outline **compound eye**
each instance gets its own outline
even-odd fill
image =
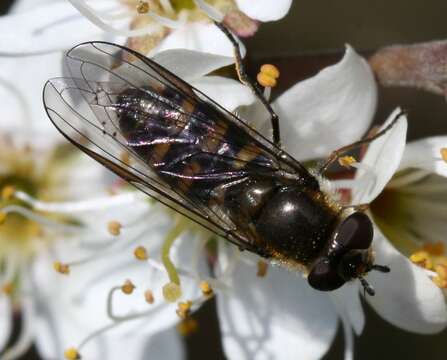
[[[368,249],[372,243],[373,237],[373,228],[372,223],[368,216],[361,212],[355,212],[347,217],[338,227],[337,235],[335,239],[339,246],[347,250],[352,249]]]
[[[338,275],[336,267],[332,264],[328,258],[321,258],[313,267],[311,271],[308,276],[308,281],[309,285],[318,290],[323,291],[329,291],[334,290],[342,286],[346,282]]]

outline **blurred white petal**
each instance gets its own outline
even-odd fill
[[[346,314],[348,320],[357,335],[359,335],[362,333],[365,323],[365,316],[360,299],[359,288],[359,282],[354,280],[353,282],[347,283],[340,288],[330,293],[332,299],[336,305],[336,309],[347,309]]]
[[[408,143],[405,148],[399,170],[402,170],[406,168],[417,168],[426,170],[442,176],[447,177],[447,164],[441,157],[440,152],[441,148],[447,148],[447,136],[439,136],[437,137],[430,137]]]
[[[179,48],[204,52],[229,57],[233,57],[233,48],[230,42],[224,34],[213,24],[195,23],[185,25],[182,29],[175,30],[164,39],[161,44],[149,53],[150,56],[162,51]]]
[[[108,36],[88,21],[81,15],[67,2],[55,2],[38,7],[31,10],[0,17],[0,54],[22,55],[31,54],[40,54],[49,52],[66,50],[79,43],[85,41],[94,40],[113,40],[112,36]],[[108,6],[106,1],[101,1],[105,9]]]
[[[254,19],[259,20],[264,22],[278,20],[284,17],[288,12],[292,4],[292,0],[255,0],[257,1],[249,0],[235,0],[240,10],[242,11],[250,17]]]
[[[365,298],[380,316],[392,324],[405,330],[425,334],[437,333],[445,328],[447,324],[447,307],[442,290],[436,286],[428,276],[425,270],[413,264],[393,247],[376,227],[376,234],[373,244],[373,248],[376,253],[376,263],[390,266],[391,272],[386,274],[375,271],[369,273],[367,278],[376,291],[375,296],[369,296]]]
[[[10,298],[1,293],[0,298],[0,330],[1,328],[0,335],[0,353],[5,346],[9,339],[11,331],[12,319],[12,310]]]
[[[270,266],[265,278],[256,277],[256,262],[259,257],[249,254],[244,254],[242,259],[238,263],[231,278],[232,282],[228,294],[222,293],[217,298],[218,312],[225,352],[229,359],[269,359],[273,358],[284,359],[319,359],[326,353],[335,335],[337,328],[337,318],[335,310],[327,295],[312,289],[303,278],[278,267]]]
[[[185,81],[190,82],[210,73],[213,71],[234,63],[234,58],[226,56],[221,56],[213,54],[190,50],[182,49],[167,50],[156,54],[151,59],[172,72]]]
[[[218,103],[218,104],[231,111],[239,106],[249,104],[254,101],[254,96],[248,87],[235,80],[214,76],[206,76],[192,83],[196,88]]]
[[[407,127],[407,119],[405,115],[402,115],[394,126],[382,136],[372,142],[369,147],[362,161],[362,166],[367,167],[367,170],[361,168],[356,175],[356,179],[354,187],[352,190],[352,204],[370,203],[380,194],[397,170],[401,161],[405,147]],[[396,116],[402,110],[396,109],[389,117],[380,130],[385,128]]]
[[[377,96],[376,84],[371,70],[365,60],[357,54],[351,47],[347,46],[345,56],[338,64],[328,67],[315,76],[299,83],[288,90],[274,102],[274,106],[280,118],[282,141],[284,148],[298,159],[303,160],[327,156],[331,151],[358,140],[369,127],[376,108]],[[269,126],[268,121],[265,126]]]

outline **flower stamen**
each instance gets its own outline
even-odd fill
[[[182,320],[177,326],[177,330],[180,334],[181,335],[185,337],[197,332],[199,325],[197,320],[190,316],[185,319]]]
[[[447,257],[445,254],[445,245],[441,242],[434,243],[425,243],[422,249],[414,253],[410,257],[410,261],[421,267],[430,271],[429,275],[431,279],[439,288],[446,289],[447,287]]]
[[[11,200],[13,197],[16,191],[16,189],[15,187],[11,185],[8,185],[2,188],[1,196],[2,200],[7,201]]]
[[[121,232],[122,224],[119,222],[115,220],[112,220],[114,221],[110,221],[107,225],[107,228],[109,233],[114,236],[119,236]]]
[[[265,64],[261,66],[260,71],[257,76],[257,80],[260,85],[264,87],[275,87],[277,84],[277,80],[279,77],[280,73],[277,67],[271,64]]]
[[[154,297],[153,292],[149,289],[147,290],[146,290],[144,294],[145,300],[148,304],[153,304],[154,302]]]
[[[352,166],[353,164],[357,163],[357,160],[352,156],[343,156],[338,159],[338,163],[342,166],[348,168]]]
[[[71,348],[66,349],[64,353],[64,356],[66,360],[77,360],[81,359],[81,357],[77,349],[73,347],[69,347]]]
[[[441,148],[441,150],[440,151],[442,160],[447,163],[447,148]]]
[[[70,266],[59,261],[57,261],[53,263],[53,267],[55,271],[61,274],[65,275],[69,275],[70,271]]]
[[[150,8],[149,3],[146,1],[140,1],[137,6],[136,9],[139,14],[145,14],[149,12]]]
[[[175,241],[184,230],[185,228],[184,219],[179,219],[177,223],[168,233],[164,241],[162,248],[162,255],[161,253],[162,262],[169,276],[170,282],[163,287],[163,294],[166,300],[171,302],[175,302],[181,295],[180,279],[176,268],[170,258],[170,250]]]
[[[187,302],[182,302],[178,303],[178,306],[176,312],[178,316],[182,319],[186,319],[190,314],[192,305],[192,301],[185,301]]]
[[[134,290],[136,287],[131,281],[131,280],[127,279],[121,287],[121,291],[125,294],[128,295],[132,294]]]
[[[201,290],[203,295],[207,297],[209,297],[213,295],[213,290],[210,284],[206,281],[201,281],[199,286]]]
[[[144,261],[148,259],[149,257],[146,248],[142,246],[138,246],[134,251],[134,255],[137,260]]]
[[[267,262],[263,261],[264,260],[259,260],[257,263],[257,277],[263,278],[264,277],[267,275],[268,266]]]

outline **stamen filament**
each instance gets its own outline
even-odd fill
[[[177,223],[168,233],[164,241],[162,248],[161,259],[162,257],[162,262],[168,274],[170,281],[175,284],[180,285],[180,279],[176,268],[170,258],[170,250],[175,241],[179,236],[185,229],[185,221],[182,217]]]
[[[0,209],[3,212],[7,214],[10,213],[15,213],[19,214],[28,219],[36,222],[42,225],[62,231],[71,232],[77,232],[82,226],[77,225],[63,224],[45,217],[37,214],[30,210],[22,207],[18,205],[10,205]]]
[[[199,9],[206,13],[208,17],[209,17],[213,20],[220,23],[223,22],[225,16],[222,13],[212,6],[206,3],[205,1],[201,0],[194,0],[194,2]]]
[[[20,191],[15,191],[14,197],[26,203],[36,210],[48,212],[57,212],[62,214],[66,213],[70,214],[80,212],[105,210],[114,207],[132,204],[139,200],[145,199],[139,194],[130,192],[118,195],[99,198],[93,200],[89,200],[69,202],[46,202],[39,200],[24,192]]]
[[[128,37],[144,35],[153,31],[156,30],[156,25],[155,27],[153,23],[145,27],[133,30],[117,29],[111,26],[102,20],[99,16],[95,15],[95,10],[80,0],[67,0],[71,2],[74,7],[90,21],[95,25],[102,29],[103,31],[111,33],[115,35]]]

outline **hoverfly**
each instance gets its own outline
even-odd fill
[[[375,292],[362,277],[371,270],[390,271],[388,267],[374,264],[371,249],[373,226],[367,214],[354,208],[344,208],[321,190],[318,180],[301,164],[276,145],[196,89],[142,54],[118,45],[104,42],[89,42],[78,45],[68,52],[66,59],[72,77],[49,80],[45,86],[43,96],[45,108],[52,122],[65,137],[90,156],[142,191],[236,245],[242,250],[247,250],[290,267],[304,269],[310,286],[321,291],[335,290],[352,279],[360,279],[365,291],[371,295]],[[124,152],[130,161],[123,159]]]

